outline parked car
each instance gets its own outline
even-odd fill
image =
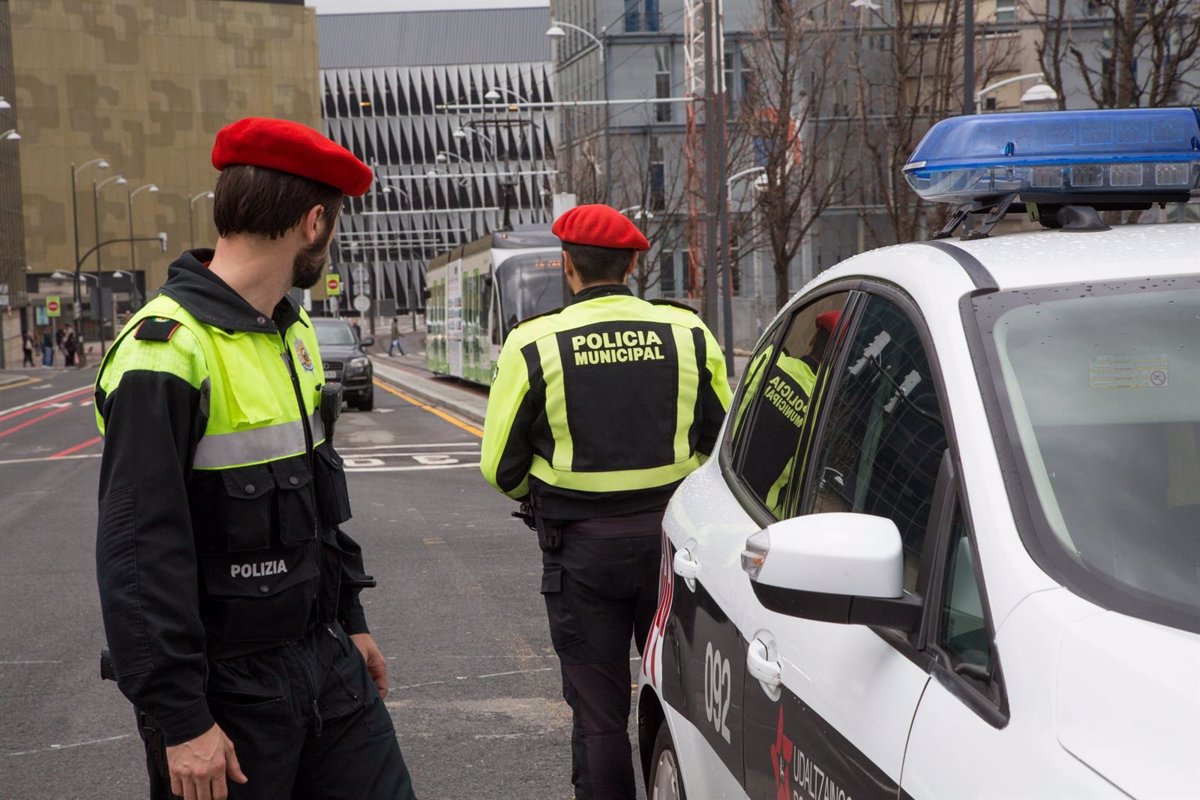
[[[660,607],[646,645],[638,691],[639,748],[650,798],[996,798],[1183,797],[1200,793],[1200,248],[1197,223],[1108,225],[1097,211],[1184,202],[1200,183],[1200,114],[1190,109],[965,116],[934,127],[908,164],[905,176],[927,197],[998,212],[962,237],[898,245],[858,255],[823,273],[791,299],[762,336],[746,369],[713,458],[680,485],[666,512]],[[987,236],[1008,207],[1030,210],[1056,229]]]
[[[373,364],[363,349],[374,345],[374,340],[371,336],[359,340],[350,324],[343,319],[331,318],[312,318],[320,349],[326,380],[343,384],[345,401],[352,407],[362,411],[372,411],[374,404]]]

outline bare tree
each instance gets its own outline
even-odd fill
[[[1200,0],[1089,0],[1085,18],[1072,19],[1070,15],[1078,5],[1064,0],[1036,0],[1025,7],[1039,29],[1037,49],[1040,64],[1049,84],[1058,92],[1060,108],[1065,108],[1067,76],[1078,75],[1092,104],[1099,108],[1150,107],[1193,103],[1200,95],[1196,77],[1200,69]]]
[[[881,212],[884,218],[883,230],[868,226],[873,245],[913,240],[940,223],[946,209],[923,203],[903,179],[902,168],[922,137],[937,121],[962,112],[963,82],[962,0],[939,0],[923,3],[896,3],[889,6],[887,15],[868,5],[859,21],[856,39],[869,45],[851,47],[856,97],[851,112],[859,122],[850,137],[862,154],[861,193],[873,211]],[[976,41],[976,85],[986,85],[996,77],[1016,70],[1017,37],[988,36],[986,27]]]
[[[752,152],[756,165],[764,167],[763,190],[756,195],[758,224],[754,234],[770,253],[777,308],[791,296],[790,266],[822,212],[837,200],[851,165],[845,150],[844,126],[830,121],[841,84],[832,79],[830,67],[844,59],[839,52],[843,40],[837,29],[843,4],[822,0],[790,3],[762,0],[753,38],[744,55],[753,76],[746,87],[730,132],[728,152]]]
[[[682,147],[676,146],[679,133],[656,135],[648,121],[645,126],[612,138],[613,190],[614,204],[620,209],[626,209],[650,243],[650,249],[640,258],[633,276],[635,292],[640,298],[662,283],[661,254],[667,250],[674,250],[681,245],[684,229],[681,216],[685,199],[683,188],[685,174],[682,162]]]

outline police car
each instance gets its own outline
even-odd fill
[[[660,607],[645,648],[638,692],[639,749],[650,798],[758,799],[1189,797],[1200,795],[1200,224],[1106,224],[1100,212],[1184,202],[1200,187],[1200,112],[1188,108],[959,117],[933,127],[904,169],[907,180],[924,198],[960,206],[940,238],[867,252],[824,272],[786,305],[758,343],[729,412],[716,456],[682,483],[666,510]],[[1008,235],[988,233],[1010,211],[1025,209],[1049,229]]]

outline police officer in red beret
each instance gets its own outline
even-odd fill
[[[528,504],[543,553],[542,593],[547,607],[552,642],[560,660],[564,698],[573,711],[572,780],[578,800],[636,797],[627,729],[631,698],[630,637],[641,652],[656,608],[661,556],[661,519],[672,490],[712,452],[730,397],[723,355],[711,333],[690,307],[659,300],[647,302],[633,296],[625,282],[649,244],[629,219],[606,205],[584,205],[564,213],[551,228],[562,242],[564,275],[574,298],[566,308],[524,321],[508,336],[499,358],[486,414],[481,466],[485,479],[501,492]]]
[[[216,248],[187,251],[173,263],[161,292],[128,322],[101,365],[96,384],[96,412],[103,439],[96,569],[111,667],[120,689],[133,702],[146,748],[151,798],[413,798],[411,783],[383,697],[387,691],[386,662],[368,629],[358,591],[375,583],[365,572],[360,548],[340,527],[350,516],[345,477],[331,439],[341,396],[325,384],[316,337],[304,311],[287,292],[315,285],[323,270],[344,195],[360,196],[371,184],[372,172],[356,156],[310,128],[284,120],[248,118],[220,130],[211,157],[220,174],[215,189]]]

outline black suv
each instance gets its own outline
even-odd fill
[[[363,411],[371,411],[374,405],[373,366],[363,348],[374,345],[374,339],[370,337],[359,340],[349,322],[343,319],[327,318],[313,318],[313,322],[323,362],[324,376],[327,381],[341,383],[344,388],[344,398],[349,405]]]

